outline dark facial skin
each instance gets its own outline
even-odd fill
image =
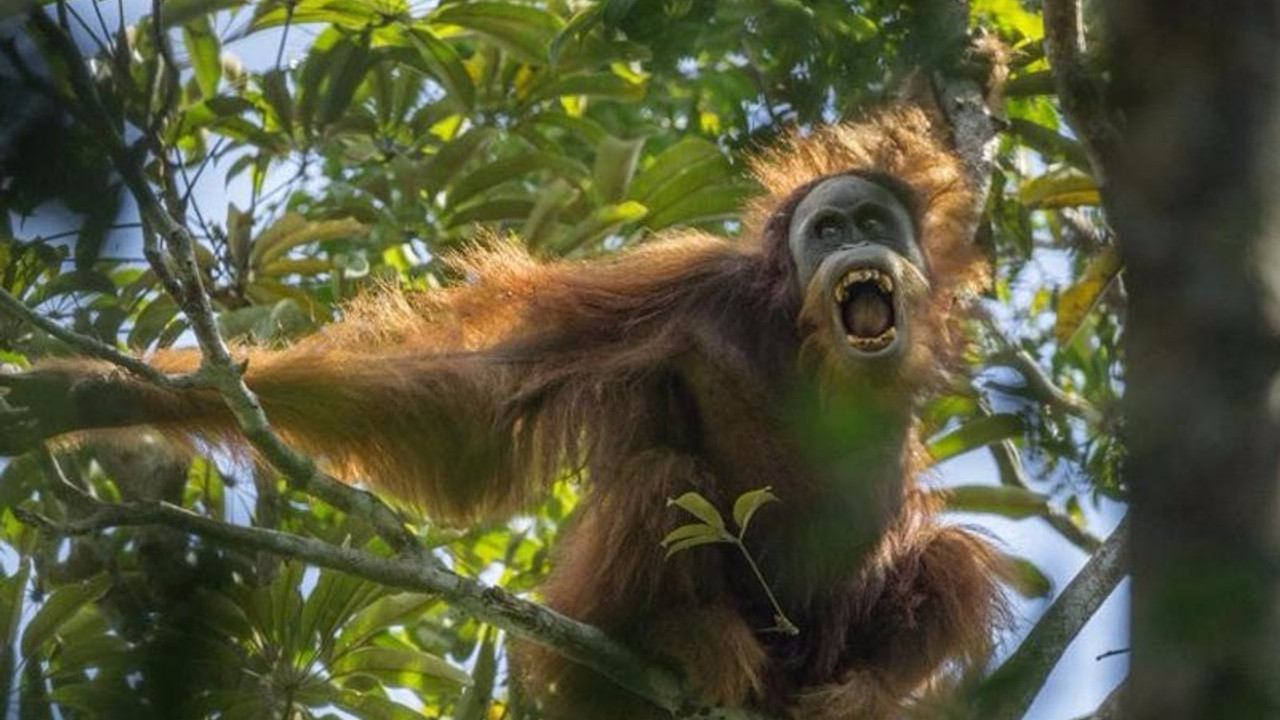
[[[818,298],[829,306],[828,321],[831,332],[845,338],[850,359],[895,358],[906,345],[908,310],[912,303],[929,293],[927,270],[910,211],[893,191],[869,179],[853,175],[828,178],[815,186],[795,208],[789,230],[789,245],[805,295]]]
[[[879,184],[858,176],[847,175],[830,178],[818,184],[798,205],[793,214],[789,234],[791,251],[796,261],[802,287],[806,287],[822,261],[835,251],[849,249],[865,244],[883,245],[911,262],[920,270],[924,271],[924,259],[915,237],[910,213],[894,193]]]

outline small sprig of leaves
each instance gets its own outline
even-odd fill
[[[691,491],[668,501],[668,506],[678,506],[693,515],[699,521],[678,527],[666,535],[661,542],[666,551],[666,558],[693,547],[711,544],[730,544],[739,549],[773,607],[775,624],[760,631],[794,636],[799,634],[799,628],[786,616],[772,590],[746,546],[744,540],[747,529],[756,512],[764,505],[778,500],[769,486],[744,493],[735,500],[732,515],[737,532],[732,532],[728,529],[724,518],[714,505],[699,493]]]

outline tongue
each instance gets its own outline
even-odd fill
[[[846,331],[854,337],[869,338],[878,337],[891,327],[893,320],[893,310],[888,298],[869,285],[861,285],[854,288],[842,308],[842,318]]]

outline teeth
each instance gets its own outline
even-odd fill
[[[846,336],[847,341],[852,345],[859,349],[872,351],[882,349],[891,344],[896,338],[897,332],[896,327],[890,327],[885,332],[878,336],[873,338],[867,338],[850,335]]]
[[[886,294],[891,294],[893,290],[893,281],[888,275],[878,270],[870,268],[852,270],[840,279],[835,289],[835,301],[842,304],[847,298],[851,287],[856,284],[867,282],[875,282],[881,291]]]

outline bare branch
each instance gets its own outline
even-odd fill
[[[85,497],[84,502],[93,504],[89,513],[81,518],[60,522],[20,508],[14,512],[25,522],[60,536],[79,536],[119,527],[160,526],[172,528],[234,548],[272,553],[408,591],[436,594],[479,620],[546,647],[588,667],[678,717],[721,718],[728,720],[765,720],[750,711],[724,708],[712,710],[691,705],[684,684],[669,670],[659,667],[609,638],[602,631],[514,595],[500,587],[490,586],[412,557],[383,557],[361,550],[275,530],[227,524],[164,502],[105,503]]]
[[[1127,517],[1063,591],[1009,659],[980,685],[974,695],[968,716],[985,720],[1018,720],[1022,718],[1067,647],[1127,573],[1127,550],[1128,521]]]

